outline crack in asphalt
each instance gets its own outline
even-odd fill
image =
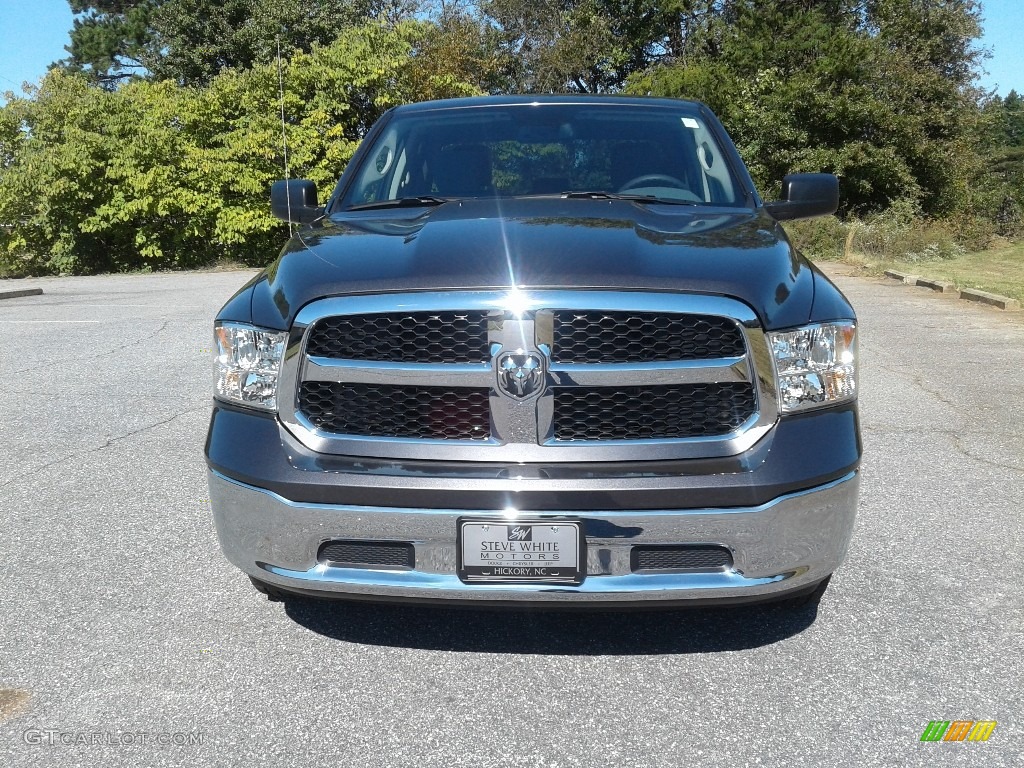
[[[60,363],[78,362],[98,359],[139,344],[149,340],[165,330],[171,320],[163,320],[159,327],[143,336],[106,351],[90,355],[62,359]],[[52,365],[52,361],[37,364],[24,369],[12,371],[9,375],[17,375],[29,372]]]
[[[932,396],[940,402],[956,410],[961,410],[960,404],[952,400],[940,391],[931,389],[925,385],[923,377],[919,375],[915,375],[913,379],[912,384],[925,393]]]
[[[1024,467],[1007,464],[979,456],[971,452],[963,443],[960,435],[952,435],[952,442],[954,447],[959,453],[965,457],[990,466],[1024,474]]]
[[[997,437],[1018,437],[1015,433],[992,430],[976,430],[956,431],[931,427],[895,428],[884,426],[862,425],[862,432],[883,435],[925,435],[940,436],[948,438],[956,451],[966,458],[991,466],[1016,472],[1024,473],[1024,467],[999,462],[973,453],[963,442],[964,436]]]
[[[921,374],[916,373],[911,369],[895,366],[888,364],[876,363],[876,367],[880,370],[893,374],[906,377],[911,379],[911,385],[928,395],[930,395],[940,402],[956,410],[962,410],[962,405],[948,396],[938,389],[933,389],[926,385],[924,378]]]
[[[862,425],[862,431],[872,433],[907,434],[924,434],[941,435],[949,438],[955,450],[966,458],[993,467],[1019,473],[1024,473],[1024,467],[995,460],[975,454],[963,442],[963,435],[975,435],[993,437],[1017,437],[1015,433],[992,430],[966,430],[956,431],[945,429],[930,428],[894,429],[869,425]],[[878,364],[878,368],[894,374],[910,377],[912,386],[955,411],[963,413],[965,409],[959,402],[953,400],[940,390],[931,388],[925,384],[924,377],[909,370],[885,364]]]
[[[193,408],[178,412],[167,418],[121,435],[106,438],[104,444],[76,453],[66,455],[41,465],[29,468],[17,474],[6,481],[0,484],[0,489],[4,488],[27,475],[39,472],[58,464],[93,454],[105,449],[116,443],[128,438],[150,430],[156,427],[167,424],[182,416],[203,411],[211,406],[207,405],[200,408]]]
[[[868,432],[880,434],[905,435],[931,434],[948,436],[954,438],[971,435],[986,437],[1018,437],[1019,433],[1008,432],[988,429],[958,430],[942,429],[930,426],[908,427],[894,427],[882,425],[863,424],[861,428],[863,432]]]

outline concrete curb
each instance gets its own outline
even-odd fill
[[[919,278],[919,276],[894,270],[886,270],[885,273],[886,276],[909,285],[916,285]]]
[[[0,299],[5,299],[22,297],[43,294],[43,290],[40,288],[33,288],[29,289],[22,289],[10,291],[0,291]]]
[[[1021,302],[1015,299],[975,289],[963,289],[958,291],[955,284],[943,281],[926,279],[919,276],[895,270],[885,270],[885,276],[908,285],[923,287],[945,294],[958,295],[960,299],[982,303],[1007,311],[1021,311]]]
[[[987,292],[975,289],[964,289],[960,291],[960,298],[971,301],[983,303],[993,306],[1003,310],[1014,311],[1020,310],[1021,306],[1018,300]]]
[[[928,288],[934,291],[942,293],[956,293],[957,291],[955,284],[948,282],[919,278],[916,283],[917,286]]]

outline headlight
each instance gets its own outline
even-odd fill
[[[239,323],[217,323],[215,327],[215,396],[223,400],[263,410],[274,411],[277,407],[277,386],[288,335],[287,332],[270,331]]]
[[[780,404],[783,413],[791,413],[852,400],[856,397],[856,327],[854,323],[846,321],[824,324],[818,324],[783,332],[772,332],[768,334],[775,362]]]

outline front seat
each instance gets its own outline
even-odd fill
[[[434,157],[432,171],[434,185],[437,195],[444,197],[473,197],[490,196],[494,194],[491,159],[491,153],[487,146],[481,144],[447,145]]]

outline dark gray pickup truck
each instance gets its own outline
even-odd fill
[[[275,262],[231,297],[216,319],[215,403],[206,446],[213,511],[224,554],[266,594],[512,605],[613,606],[761,601],[816,602],[845,554],[856,514],[860,452],[857,401],[855,312],[837,288],[791,246],[777,221],[831,213],[838,204],[838,181],[827,174],[792,174],[783,181],[783,199],[764,204],[723,126],[703,104],[675,100],[571,97],[482,97],[392,108],[369,132],[324,206],[309,181],[278,182],[271,193],[274,214],[301,225]]]

